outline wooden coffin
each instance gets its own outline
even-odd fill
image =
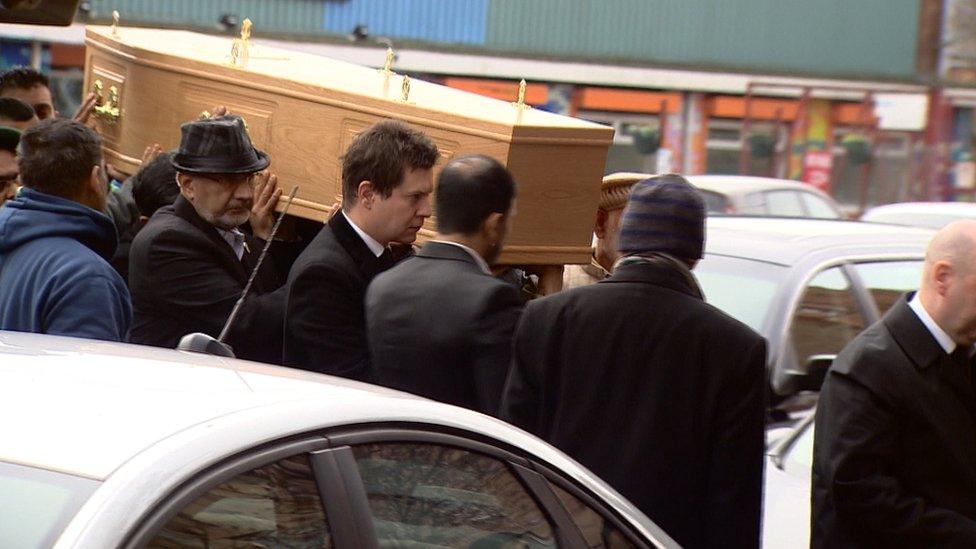
[[[301,188],[290,212],[305,218],[324,220],[330,205],[341,195],[341,156],[355,135],[381,119],[398,118],[424,131],[437,143],[442,155],[438,168],[455,155],[482,153],[499,159],[512,171],[519,185],[517,210],[501,263],[538,265],[589,262],[591,237],[605,160],[613,135],[613,128],[492,99],[427,82],[411,80],[406,101],[402,99],[404,76],[319,56],[268,47],[250,40],[246,61],[232,62],[232,39],[181,31],[121,27],[117,28],[91,26],[87,28],[85,88],[101,94],[98,119],[109,161],[124,171],[134,172],[146,145],[157,141],[166,149],[178,147],[181,124],[220,104],[244,118],[255,146],[269,153],[273,170],[286,190],[297,184]],[[421,240],[434,235],[434,218],[421,230]]]

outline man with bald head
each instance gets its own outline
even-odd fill
[[[864,331],[838,355],[821,390],[816,420],[812,482],[811,547],[976,547],[976,395],[973,354],[976,337],[976,220],[954,221],[937,233],[928,247],[919,292],[905,296],[878,322]]]

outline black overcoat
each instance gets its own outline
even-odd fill
[[[849,343],[834,362],[821,391],[816,418],[812,490],[811,547],[976,547],[976,395],[972,383],[972,364],[954,363],[910,307],[906,295],[880,320]]]
[[[749,328],[703,301],[689,272],[661,261],[620,264],[608,279],[528,303],[516,332],[514,365],[503,396],[502,417],[552,443],[583,464],[624,495],[684,547],[758,547],[759,541],[764,449],[765,397],[765,340]]]
[[[515,287],[484,272],[468,252],[454,245],[430,241],[413,257],[376,277],[368,288],[366,300],[367,327],[373,370],[379,384],[496,416],[511,358],[512,338],[521,308],[521,300]]]
[[[179,196],[173,205],[159,209],[134,239],[130,252],[129,284],[133,302],[134,316],[130,339],[133,343],[175,348],[182,336],[197,331],[217,337],[242,291],[265,242],[248,234],[245,239],[248,250],[240,260],[213,225],[202,219],[185,197]],[[285,297],[282,272],[297,255],[297,244],[274,242],[269,253],[227,339],[237,357],[280,364],[281,336]]]
[[[375,275],[391,266],[392,260],[375,256],[341,212],[331,218],[297,259],[288,277],[283,361],[285,365],[362,381],[372,381],[366,333],[364,302],[366,288]]]

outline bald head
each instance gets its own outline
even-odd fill
[[[925,265],[919,291],[919,299],[926,310],[939,326],[959,344],[970,345],[976,343],[976,280],[976,220],[958,220],[939,230],[931,241],[926,252]]]
[[[931,270],[933,266],[939,262],[948,262],[959,273],[968,272],[976,258],[976,220],[958,220],[947,225],[936,233],[926,250],[925,263],[926,272]]]

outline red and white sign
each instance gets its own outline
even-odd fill
[[[826,193],[830,194],[832,164],[833,158],[831,153],[820,151],[808,151],[804,158],[804,168],[802,178],[803,181]]]

